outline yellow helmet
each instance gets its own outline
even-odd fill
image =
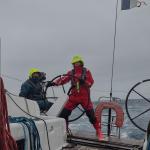
[[[41,72],[39,70],[35,68],[31,68],[29,71],[29,77],[32,77],[32,74],[36,72]]]
[[[75,55],[72,59],[71,63],[73,64],[77,62],[82,62],[80,63],[84,64],[82,57],[79,55]]]

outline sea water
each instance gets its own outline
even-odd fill
[[[141,139],[143,139],[145,135],[145,133],[139,129],[134,125],[133,124],[128,117],[126,113],[125,106],[125,101],[119,103],[122,107],[124,112],[124,122],[123,126],[120,130],[121,137],[124,138]],[[95,134],[95,130],[91,124],[90,124],[88,119],[86,115],[83,115],[81,118],[73,122],[70,122],[69,127],[73,132],[77,132],[80,133],[80,132],[84,133]],[[129,111],[131,114],[131,116],[135,116],[141,113],[142,112],[144,112],[145,108],[148,106],[147,103],[135,100],[131,100],[133,101],[129,103]],[[135,122],[140,126],[145,128],[146,129],[150,116],[149,113],[145,113],[143,117],[142,115],[136,120],[135,118]],[[102,127],[102,131],[107,134],[107,127],[105,123],[109,122],[108,121],[108,117],[104,116],[106,117],[102,117],[102,121],[103,125]],[[76,117],[77,115],[82,113],[78,110],[80,109],[75,109],[72,114],[71,117],[72,118]],[[112,128],[112,134],[116,134],[116,127]],[[108,114],[108,110],[104,110],[103,113],[104,115]],[[92,104],[94,104],[94,108],[95,106],[96,108],[97,102],[96,102]],[[112,112],[112,116],[113,115],[116,113]],[[143,120],[144,119],[146,120]]]

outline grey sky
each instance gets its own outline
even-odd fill
[[[95,83],[92,89],[92,94],[94,101],[97,97],[109,94],[110,86],[111,69],[113,45],[115,10],[116,0],[103,0],[0,0],[0,36],[2,40],[1,59],[2,74],[18,78],[24,81],[27,77],[29,68],[34,67],[38,68],[47,73],[47,79],[51,80],[54,76],[65,73],[71,66],[70,62],[73,55],[77,54],[81,54],[85,60],[85,64],[91,71],[95,80]],[[114,79],[113,84],[114,96],[125,98],[128,90],[136,83],[144,79],[150,78],[150,71],[149,67],[150,61],[150,21],[149,17],[150,11],[150,5],[139,8],[135,8],[127,11],[121,11],[119,3],[117,29],[117,37],[115,59]],[[18,93],[21,83],[19,82],[4,78],[6,88],[11,91]]]

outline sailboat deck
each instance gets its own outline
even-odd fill
[[[97,137],[96,137],[93,135],[81,134],[75,134],[71,136],[68,137],[68,142],[74,145],[77,145],[71,150],[109,150],[113,149],[118,150],[134,150],[132,149],[141,150],[142,148],[142,146],[144,141],[142,140],[129,139],[125,138],[120,139],[116,137],[105,137],[105,138],[102,142],[98,141]]]

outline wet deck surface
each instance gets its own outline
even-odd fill
[[[126,145],[131,145],[142,147],[144,141],[142,140],[126,139],[128,138],[124,139],[120,139],[116,137],[105,137],[103,141],[100,142],[105,144],[104,145],[106,144],[107,145],[109,143],[113,143],[117,145],[124,145],[122,146],[126,147]],[[67,150],[71,150],[69,149],[76,150],[110,150],[113,148],[109,148],[106,146],[106,148],[102,147],[98,148],[96,146],[96,148],[94,147],[81,145],[77,145],[72,148],[64,148]],[[94,140],[99,142],[100,143],[95,135],[90,135],[86,133],[82,134],[84,133],[81,134],[77,133],[72,135],[76,137],[74,138],[79,137],[81,137],[82,140],[82,136],[84,138],[86,138],[90,140],[91,138],[91,141]],[[119,150],[119,148],[116,148],[116,150]]]
[[[73,148],[65,148],[65,150],[111,150],[109,149],[95,148],[92,147],[82,146],[79,145]]]

